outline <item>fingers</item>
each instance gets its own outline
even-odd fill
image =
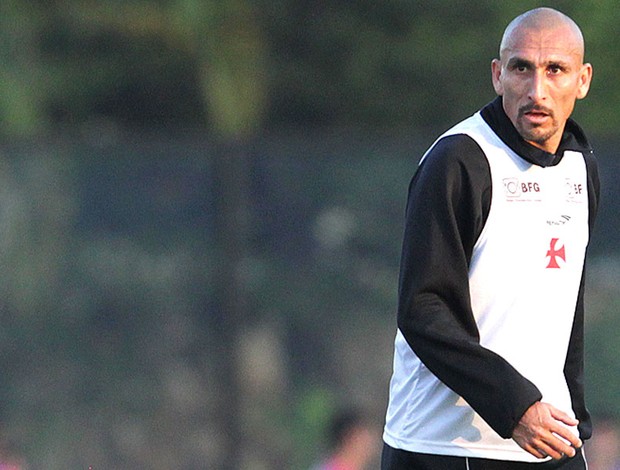
[[[540,453],[544,454],[554,459],[560,459],[565,456],[574,457],[576,450],[575,448],[558,438],[555,438],[548,441],[544,441],[540,443],[539,449]]]
[[[542,459],[548,457],[558,460],[565,456],[574,457],[576,449],[565,440],[556,436],[555,434],[547,432],[548,433],[540,433],[524,443],[523,448],[536,457]]]
[[[525,450],[537,458],[542,459],[543,459],[549,456],[548,454],[543,452],[533,445],[528,444],[521,447]]]
[[[577,426],[578,421],[561,411],[546,403],[537,402],[524,414],[514,431],[513,438],[523,449],[540,459],[548,457],[555,459],[560,459],[565,456],[573,457],[577,450],[582,444],[580,440],[568,426]]]
[[[578,420],[572,417],[566,413],[556,408],[551,405],[547,405],[550,413],[552,417],[558,421],[560,421],[569,426],[575,426],[578,424]]]
[[[563,440],[571,446],[576,449],[580,448],[582,446],[582,442],[570,429],[560,423],[563,423],[568,426],[578,426],[578,420],[555,408],[549,405],[552,418],[557,421],[550,426],[550,431],[555,435]],[[574,454],[566,454],[572,457]]]

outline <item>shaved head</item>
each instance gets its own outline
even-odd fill
[[[562,138],[564,127],[573,110],[576,100],[584,98],[588,92],[592,75],[592,65],[584,63],[584,40],[578,25],[565,14],[550,8],[537,8],[521,14],[507,26],[501,41],[499,59],[492,60],[492,78],[496,93],[501,96],[504,110],[518,132],[528,142],[550,153],[555,153]]]
[[[500,46],[500,58],[504,55],[505,51],[512,49],[521,41],[522,37],[532,31],[541,31],[566,30],[566,37],[570,44],[570,47],[574,53],[579,55],[581,61],[583,61],[584,53],[584,41],[583,36],[579,27],[570,17],[556,10],[549,8],[543,7],[528,11],[515,18],[507,27],[502,38]]]

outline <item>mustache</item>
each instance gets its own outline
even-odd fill
[[[549,108],[539,105],[531,104],[523,106],[519,110],[519,116],[522,117],[525,113],[532,112],[541,112],[546,114],[553,118],[553,110]]]

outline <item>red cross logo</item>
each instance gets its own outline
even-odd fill
[[[560,249],[556,249],[556,244],[559,239],[557,238],[552,238],[550,244],[550,248],[547,252],[545,256],[550,257],[549,263],[546,268],[560,268],[560,267],[557,261],[558,257],[565,261],[566,261],[565,254],[565,248],[563,245]]]

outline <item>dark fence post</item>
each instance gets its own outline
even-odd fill
[[[244,141],[236,140],[224,143],[217,148],[214,168],[216,196],[216,237],[219,255],[218,268],[215,272],[215,279],[218,325],[218,330],[215,335],[218,340],[218,355],[217,362],[218,374],[222,388],[222,406],[220,412],[221,428],[225,435],[225,448],[222,469],[231,470],[238,470],[241,466],[245,445],[245,440],[242,419],[243,388],[239,381],[243,379],[239,376],[240,354],[239,342],[244,323],[251,317],[243,277],[243,265],[249,251],[248,242],[248,220],[250,208],[248,198],[249,179],[247,146]]]

